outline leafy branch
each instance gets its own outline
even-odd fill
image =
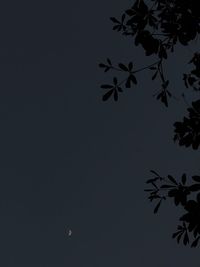
[[[123,72],[127,77],[119,82],[118,81],[117,77],[113,77],[113,84],[105,84],[101,85],[102,90],[103,89],[108,89],[109,91],[103,95],[103,101],[105,101],[109,99],[112,95],[114,96],[114,100],[117,101],[118,99],[118,93],[123,91],[122,87],[118,87],[122,85],[126,88],[131,88],[131,87],[136,85],[137,83],[137,79],[135,75],[135,73],[137,73],[143,71],[147,69],[151,70],[155,70],[155,72],[152,77],[153,81],[158,75],[161,79],[162,83],[161,88],[154,96],[157,96],[157,99],[161,99],[162,102],[167,106],[168,106],[168,96],[170,97],[172,96],[170,92],[166,89],[169,84],[169,80],[164,79],[164,75],[162,63],[162,59],[151,64],[147,66],[137,69],[133,69],[133,63],[131,62],[130,61],[128,65],[122,64],[124,63],[119,63],[118,66],[114,66],[109,58],[107,58],[107,62],[105,63],[101,63],[100,62],[99,67],[104,69],[104,72],[108,72],[110,70],[118,71],[119,72]]]
[[[151,202],[157,199],[157,203],[154,209],[154,213],[157,213],[160,207],[163,200],[166,200],[171,197],[174,201],[175,206],[181,205],[183,209],[188,212],[182,216],[178,219],[183,222],[183,225],[178,225],[177,230],[172,236],[173,238],[177,238],[177,242],[179,243],[183,235],[183,244],[186,245],[190,243],[190,239],[192,238],[194,239],[190,247],[196,247],[200,239],[200,193],[198,193],[196,197],[197,201],[191,200],[188,199],[188,196],[196,192],[200,191],[200,176],[192,176],[192,180],[196,183],[191,184],[187,184],[187,178],[185,173],[181,176],[181,181],[178,182],[171,174],[166,177],[162,177],[155,171],[151,170],[151,172],[155,177],[150,179],[145,182],[153,187],[143,190],[150,194],[148,198]]]

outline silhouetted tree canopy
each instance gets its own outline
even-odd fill
[[[170,83],[164,72],[164,62],[167,61],[169,54],[174,53],[174,49],[176,45],[188,46],[199,37],[200,29],[200,16],[199,1],[195,0],[136,0],[133,5],[122,14],[120,18],[112,17],[110,18],[113,24],[113,30],[134,39],[135,46],[141,46],[144,50],[146,57],[153,55],[157,59],[149,65],[141,68],[136,68],[132,61],[127,64],[121,63],[114,65],[108,57],[105,63],[100,63],[99,66],[105,72],[112,71],[124,73],[125,78],[121,80],[115,75],[110,84],[104,84],[100,86],[103,90],[103,102],[113,98],[115,102],[119,100],[119,96],[126,88],[135,87],[138,82],[137,73],[146,70],[152,72],[152,81],[157,79],[161,81],[160,89],[156,94],[156,99],[160,101],[167,107],[169,106],[169,99],[173,96],[169,89]],[[153,212],[157,213],[162,202],[168,199],[173,199],[175,206],[182,206],[184,213],[180,218],[180,225],[178,225],[177,230],[172,236],[178,243],[182,240],[184,245],[190,244],[192,247],[196,247],[200,239],[200,176],[196,175],[189,178],[184,173],[179,180],[170,175],[163,177],[151,169],[154,178],[148,180],[147,184],[151,185],[151,188],[145,189],[149,194],[148,200],[157,202]],[[174,141],[181,146],[190,147],[196,151],[200,145],[200,100],[193,101],[187,110],[188,114],[183,117],[182,121],[174,123]],[[191,55],[191,60],[188,62],[193,68],[190,73],[183,73],[183,86],[194,91],[200,91],[200,53],[197,52]],[[192,181],[192,183],[187,182]]]

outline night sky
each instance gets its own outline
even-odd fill
[[[79,0],[75,1],[34,2],[2,1],[0,9],[0,178],[0,266],[9,267],[147,267],[199,266],[199,250],[179,245],[170,237],[176,228],[181,211],[171,203],[165,203],[157,215],[153,215],[153,206],[147,201],[147,195],[144,191],[146,180],[152,177],[149,170],[154,169],[163,175],[172,174],[179,178],[185,172],[190,175],[199,174],[199,151],[183,148],[173,143],[173,122],[182,119],[187,107],[182,100],[172,99],[168,110],[152,96],[159,85],[151,82],[151,76],[146,71],[137,75],[139,84],[123,93],[116,104],[112,101],[102,102],[101,84],[112,81],[113,75],[104,74],[97,64],[109,57],[116,63],[133,61],[136,67],[142,67],[149,62],[152,62],[152,58],[145,58],[142,48],[134,48],[134,41],[112,31],[110,16],[120,16],[125,9],[129,8],[133,1]],[[186,63],[190,60],[193,50],[178,48],[176,56],[170,57],[167,72],[171,80],[172,89],[179,99],[183,88],[182,75],[186,68]],[[68,236],[68,229],[72,229],[72,235]]]

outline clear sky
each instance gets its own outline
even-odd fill
[[[5,1],[1,3],[0,14],[0,242],[0,266],[11,267],[147,267],[199,266],[199,250],[177,245],[170,235],[175,231],[181,212],[172,205],[164,204],[157,216],[153,215],[153,206],[149,203],[143,190],[147,179],[152,178],[148,170],[153,169],[164,175],[169,173],[179,177],[185,172],[190,175],[197,174],[199,170],[199,152],[179,147],[173,143],[173,123],[177,120],[181,120],[187,106],[180,101],[173,99],[168,109],[151,97],[157,88],[147,73],[138,74],[139,85],[123,93],[117,104],[111,101],[105,103],[101,101],[102,92],[99,85],[112,79],[112,75],[105,75],[97,66],[108,56],[116,62],[129,62],[131,58],[137,67],[142,67],[152,60],[144,58],[142,49],[135,49],[132,39],[127,39],[112,31],[112,24],[109,20],[109,16],[117,16],[131,5],[133,1],[80,0],[76,1],[32,2]],[[170,66],[168,72],[172,82],[172,88],[178,96],[183,88],[182,73],[192,51],[177,49],[177,56],[169,59]],[[71,228],[72,236],[67,235]]]

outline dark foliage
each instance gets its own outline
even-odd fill
[[[156,171],[151,171],[155,176],[154,178],[147,180],[146,183],[151,185],[152,187],[144,190],[150,194],[148,198],[151,202],[153,201],[157,201],[156,205],[154,209],[154,213],[157,213],[162,201],[171,198],[176,206],[181,205],[186,212],[188,212],[180,217],[180,222],[182,222],[182,225],[178,225],[177,230],[171,237],[176,238],[178,243],[182,240],[184,245],[191,244],[191,247],[196,247],[199,241],[200,237],[200,192],[196,196],[196,201],[188,198],[193,193],[200,191],[200,176],[192,176],[192,180],[196,183],[188,184],[186,175],[184,173],[179,181],[170,175],[166,177],[161,177]]]
[[[183,79],[185,83],[186,88],[192,87],[195,91],[200,91],[200,53],[195,53],[193,57],[189,62],[189,63],[193,63],[195,65],[195,69],[194,69],[188,74],[183,74]]]
[[[136,0],[132,7],[126,10],[122,15],[120,19],[113,17],[110,18],[114,25],[112,30],[119,32],[123,35],[133,38],[136,46],[141,45],[145,52],[146,56],[157,55],[158,60],[150,65],[142,68],[138,68],[128,69],[124,64],[120,63],[121,67],[114,67],[109,60],[108,64],[100,63],[99,65],[106,72],[109,70],[124,72],[126,78],[120,82],[120,85],[129,88],[136,85],[135,73],[146,69],[155,71],[152,77],[152,80],[159,79],[161,80],[161,90],[154,96],[159,100],[168,108],[168,99],[173,95],[166,89],[169,84],[169,79],[166,78],[164,74],[164,64],[167,59],[169,54],[174,52],[174,48],[178,43],[184,46],[188,45],[191,41],[195,39],[200,32],[200,12],[197,12],[198,8],[197,0],[190,1],[158,0],[147,1],[141,0]],[[200,82],[200,57],[198,53],[195,53],[192,60],[189,62],[195,64],[195,69],[189,74],[184,74],[183,78],[186,87],[192,86],[195,90],[199,90]]]
[[[177,44],[185,46],[190,45],[191,41],[196,39],[200,32],[200,17],[199,2],[196,0],[152,0],[148,1],[142,0],[136,0],[132,6],[123,13],[119,19],[114,17],[110,18],[113,24],[113,30],[118,32],[125,36],[134,40],[135,46],[141,46],[144,50],[146,57],[153,56],[157,58],[152,64],[138,68],[130,61],[128,64],[120,63],[116,65],[112,64],[111,60],[107,59],[106,63],[100,63],[99,65],[105,72],[114,71],[123,73],[125,77],[121,80],[115,76],[113,80],[112,84],[105,84],[100,87],[104,90],[108,90],[103,95],[103,101],[113,98],[116,102],[119,98],[119,93],[123,92],[125,89],[137,86],[138,80],[137,73],[146,70],[152,72],[152,81],[159,79],[161,83],[159,91],[153,95],[167,107],[169,106],[169,99],[173,97],[171,92],[169,78],[165,78],[164,67],[169,55],[173,53]],[[154,213],[158,212],[162,202],[168,199],[172,199],[175,206],[181,206],[186,213],[180,217],[181,225],[178,225],[177,230],[172,237],[176,239],[179,244],[182,239],[184,245],[191,244],[191,247],[196,247],[200,239],[200,192],[200,176],[193,176],[189,180],[184,173],[179,181],[172,176],[162,177],[155,171],[150,171],[156,176],[146,182],[152,186],[144,191],[149,192],[149,201],[156,201],[156,205],[154,208]],[[189,114],[183,118],[181,122],[174,122],[174,141],[181,146],[190,147],[196,151],[200,145],[200,99],[192,102],[187,110]],[[187,91],[189,88],[199,92],[200,90],[200,53],[197,52],[191,55],[191,59],[188,64],[193,64],[194,68],[189,74],[183,73],[183,84]],[[194,183],[187,184],[192,179]],[[194,194],[196,194],[195,199],[191,199]]]
[[[189,116],[190,117],[185,117],[183,118],[183,122],[177,122],[174,124],[175,128],[175,132],[174,141],[178,141],[180,146],[184,146],[183,145],[187,147],[192,146],[192,148],[196,150],[199,146],[200,144],[200,100],[196,100],[198,101],[192,102],[192,107],[188,108]]]

